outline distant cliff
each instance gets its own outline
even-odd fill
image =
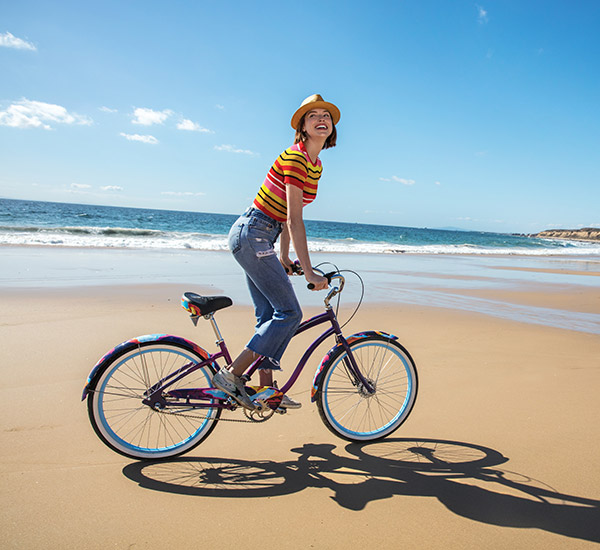
[[[600,228],[584,228],[580,229],[565,229],[545,230],[536,234],[528,235],[532,237],[545,238],[592,241],[600,241]]]

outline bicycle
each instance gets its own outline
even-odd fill
[[[215,313],[234,304],[228,296],[203,296],[187,291],[182,298],[182,304],[196,327],[200,316],[209,321],[216,337],[217,352],[211,354],[194,342],[174,335],[158,334],[141,336],[119,344],[100,359],[89,374],[81,400],[87,399],[88,413],[94,432],[109,448],[129,458],[154,460],[178,456],[193,449],[210,435],[220,420],[245,421],[237,419],[221,419],[222,410],[235,411],[239,406],[233,398],[212,386],[212,377],[220,367],[218,360],[231,364],[230,354],[216,322]],[[281,388],[245,385],[247,392],[256,406],[255,410],[243,409],[248,422],[264,422],[277,413],[284,414],[287,410],[279,407],[282,398],[292,387],[318,346],[332,335],[337,342],[323,358],[314,375],[310,401],[316,402],[321,418],[328,429],[336,435],[350,441],[373,441],[390,435],[405,422],[413,408],[417,394],[418,382],[416,366],[408,351],[398,341],[396,336],[379,331],[366,331],[344,337],[331,301],[341,293],[345,284],[345,277],[337,270],[326,275],[330,289],[324,300],[325,311],[301,323],[295,335],[323,324],[330,325],[306,350],[288,380]],[[261,355],[243,375],[246,385],[265,359]]]

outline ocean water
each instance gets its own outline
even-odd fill
[[[0,199],[0,245],[59,247],[87,247],[111,249],[198,250],[227,250],[227,233],[237,215],[190,212],[4,199]],[[309,247],[312,252],[370,254],[446,254],[564,256],[585,255],[600,255],[600,244],[531,238],[515,235],[484,232],[462,231],[306,220]]]

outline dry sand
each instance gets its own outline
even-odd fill
[[[380,329],[397,334],[417,362],[421,387],[414,412],[401,429],[380,443],[360,446],[338,439],[326,429],[308,395],[312,375],[327,346],[321,349],[290,394],[303,402],[303,408],[259,425],[222,422],[205,442],[184,457],[155,464],[131,461],[111,452],[93,433],[80,395],[89,371],[99,357],[119,342],[140,334],[166,332],[193,339],[212,351],[214,336],[204,320],[195,329],[178,303],[182,287],[167,285],[152,287],[124,287],[4,292],[0,297],[1,370],[1,548],[176,548],[205,546],[299,548],[533,548],[556,549],[594,547],[600,540],[600,399],[600,339],[599,335],[520,323],[472,313],[415,306],[365,306],[345,330]],[[234,353],[250,336],[253,319],[249,307],[234,307],[218,313],[219,324]],[[288,373],[307,339],[293,343],[283,363]],[[544,296],[513,293],[502,298],[538,304]]]

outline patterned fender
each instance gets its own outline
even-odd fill
[[[103,356],[95,365],[89,375],[83,391],[82,402],[86,398],[90,390],[94,387],[103,368],[106,365],[116,357],[136,348],[142,343],[151,342],[158,342],[178,344],[191,349],[201,357],[205,359],[209,358],[210,354],[205,350],[193,342],[183,338],[171,335],[163,334],[154,334],[136,337],[118,345]]]
[[[322,375],[326,367],[339,349],[343,347],[341,343],[339,343],[328,351],[328,352],[324,357],[314,376],[311,392],[311,402],[316,401],[316,395]],[[366,331],[358,333],[352,335],[346,339],[347,343],[350,344],[362,339],[373,336],[382,336],[391,340],[397,340],[399,337],[380,331]]]

